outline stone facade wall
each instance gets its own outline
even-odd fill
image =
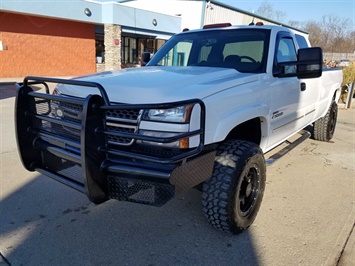
[[[121,27],[118,25],[109,24],[105,24],[104,27],[104,33],[105,55],[105,71],[121,69]]]

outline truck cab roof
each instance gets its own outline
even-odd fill
[[[196,32],[214,30],[216,29],[221,30],[226,29],[224,30],[235,29],[259,29],[261,28],[270,30],[275,31],[288,31],[294,34],[298,34],[300,35],[308,38],[308,33],[304,31],[299,30],[292,28],[282,26],[272,25],[259,24],[251,25],[232,25],[228,23],[219,23],[217,24],[209,24],[204,26],[204,28],[191,30],[185,29],[186,30],[182,33],[191,32]]]

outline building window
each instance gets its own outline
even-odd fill
[[[130,37],[126,36],[122,36],[121,43],[122,43],[121,54],[121,68],[134,67],[140,65],[141,56],[143,52],[150,52],[153,56],[157,50],[167,41],[163,40],[159,40],[148,38],[135,38],[134,36]]]
[[[102,57],[102,62],[104,62],[105,53],[104,36],[103,34],[95,34],[95,41],[96,53],[96,57]]]
[[[129,67],[138,64],[137,45],[137,40],[136,38],[126,37],[122,37],[122,42],[123,46],[121,50],[121,62],[124,66],[125,67]]]

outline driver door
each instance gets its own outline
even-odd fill
[[[268,143],[269,148],[278,144],[296,132],[303,128],[304,124],[304,114],[302,109],[304,98],[302,94],[302,90],[301,81],[296,77],[280,77],[274,76],[271,78],[270,91],[271,95],[270,110],[270,133]],[[288,32],[283,32],[278,34],[274,56],[274,69],[276,69],[277,63],[297,61],[296,46],[293,38]],[[291,72],[296,71],[296,66],[286,66],[284,72]]]

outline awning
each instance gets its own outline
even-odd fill
[[[157,39],[167,40],[172,36],[175,34],[170,34],[168,33],[164,34],[146,30],[139,29],[135,29],[122,27],[121,29],[123,33],[127,33],[137,35],[144,36]]]
[[[171,35],[164,35],[160,34],[155,37],[156,39],[167,40],[171,38],[173,36]]]

